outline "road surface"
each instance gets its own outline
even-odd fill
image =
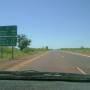
[[[90,74],[90,57],[79,55],[73,54],[66,52],[64,52],[56,50],[57,51],[49,51],[39,56],[35,57],[31,59],[17,64],[13,66],[6,69],[7,70],[12,70],[10,71],[15,70],[34,70],[43,71],[54,72],[58,72],[73,73],[86,74]]]

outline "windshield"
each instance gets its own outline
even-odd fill
[[[89,75],[90,73],[90,11],[90,1],[88,0],[25,0],[27,1],[21,0],[12,0],[14,1],[8,0],[2,0],[0,3],[0,12],[1,10],[0,19],[0,71],[9,71],[11,72],[16,71],[20,71],[41,72],[55,72],[55,75],[58,76],[57,73],[66,73],[65,75],[71,74],[84,75]]]

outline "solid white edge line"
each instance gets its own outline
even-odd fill
[[[75,55],[85,56],[86,57],[90,57],[90,56],[81,54],[80,53],[76,53],[67,51],[63,51],[63,52],[68,53]]]
[[[77,70],[81,73],[85,75],[88,74],[79,67],[76,67]]]

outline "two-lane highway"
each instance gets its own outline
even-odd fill
[[[83,56],[69,53],[68,52],[56,51],[49,51],[37,57],[34,57],[33,59],[26,61],[25,61],[21,63],[19,63],[19,64],[7,69],[8,70],[35,70],[45,72],[43,71],[54,72],[60,72],[73,73],[88,74],[90,74],[90,57]]]

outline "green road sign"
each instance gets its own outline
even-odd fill
[[[0,46],[16,46],[17,40],[17,38],[15,37],[0,37]]]
[[[16,46],[17,40],[17,26],[13,25],[11,26],[0,26],[0,46]]]
[[[17,26],[13,26],[15,25],[11,26],[0,26],[0,36],[16,36],[17,34]]]
[[[1,58],[3,58],[3,46],[12,46],[12,60],[14,57],[14,50],[13,46],[16,46],[17,42],[17,26],[13,25],[11,26],[0,26],[0,39],[1,53]]]

